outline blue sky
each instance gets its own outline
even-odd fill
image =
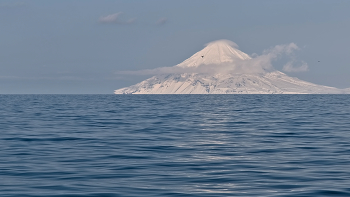
[[[230,39],[239,45],[239,49],[248,54],[260,54],[266,49],[282,44],[296,43],[300,49],[294,55],[297,62],[307,62],[308,72],[287,72],[287,74],[314,83],[341,88],[350,87],[350,65],[349,61],[350,43],[350,1],[346,0],[291,1],[271,0],[267,1],[255,0],[179,0],[175,1],[165,0],[126,0],[122,1],[102,0],[62,0],[58,1],[36,0],[24,1],[10,0],[0,0],[0,94],[49,94],[54,93],[63,94],[80,93],[95,94],[99,93],[112,94],[113,90],[135,84],[150,76],[124,76],[116,75],[116,71],[149,69],[176,65],[203,48],[204,44],[219,39]],[[274,67],[282,71],[285,62],[283,58],[274,62]]]

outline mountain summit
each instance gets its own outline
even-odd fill
[[[154,76],[133,86],[115,90],[114,94],[333,94],[346,93],[346,90],[341,90],[336,88],[318,85],[301,80],[297,78],[290,77],[279,71],[266,69],[255,62],[251,62],[252,58],[245,53],[239,50],[237,44],[228,40],[218,40],[207,44],[206,47],[181,63],[170,68],[178,71],[180,69],[183,73],[175,72],[172,74],[160,75]],[[208,72],[199,72],[203,70]]]
[[[227,40],[220,40],[208,43],[206,47],[200,51],[196,53],[189,58],[183,62],[177,65],[179,67],[197,67],[200,65],[219,65],[225,63],[234,63],[238,61],[239,60],[246,60],[251,59],[251,57],[245,53],[237,49],[238,45],[231,41]]]

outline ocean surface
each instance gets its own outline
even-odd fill
[[[306,196],[350,196],[350,95],[0,95],[0,197],[15,196],[58,196],[119,196],[123,197],[146,196],[206,197],[245,196]]]

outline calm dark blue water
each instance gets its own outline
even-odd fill
[[[192,196],[350,196],[350,95],[0,95],[0,196]]]

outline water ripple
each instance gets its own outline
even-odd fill
[[[190,196],[279,196],[350,196],[350,96],[346,95],[0,95],[0,196]]]

